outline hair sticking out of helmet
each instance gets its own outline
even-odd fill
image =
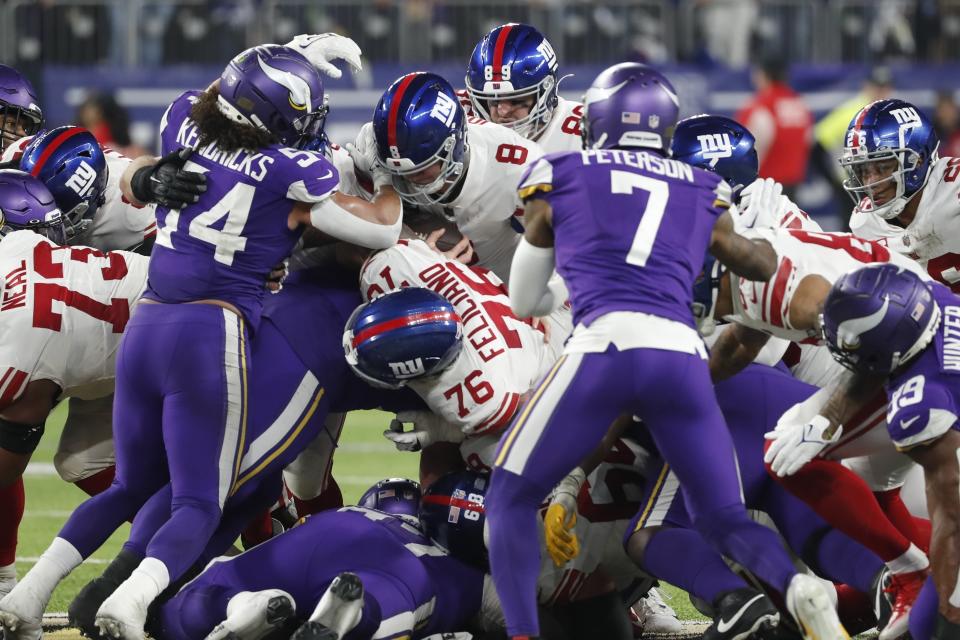
[[[583,98],[584,112],[581,129],[585,149],[643,149],[655,151],[663,155],[667,154],[679,114],[679,100],[674,88],[665,76],[651,67],[638,63],[621,63],[607,68],[595,79]]]
[[[494,28],[477,44],[470,58],[465,79],[465,85],[475,112],[485,119],[513,129],[519,134],[530,139],[536,139],[547,125],[558,102],[557,88],[559,84],[557,57],[551,45],[542,33],[528,24],[509,23]],[[510,102],[512,108],[510,115],[501,116],[497,108],[498,103]],[[517,113],[525,108],[527,113]]]
[[[489,477],[470,470],[450,473],[440,478],[428,487],[421,501],[419,517],[425,532],[434,542],[462,561],[480,568],[487,568],[488,558],[484,537],[485,515],[485,498],[489,485]]]
[[[421,489],[419,483],[403,478],[389,478],[378,482],[367,490],[358,501],[358,506],[396,515],[417,517],[421,496]]]
[[[34,135],[42,128],[44,119],[34,87],[22,74],[12,67],[0,64],[0,152],[11,143],[23,137]]]
[[[16,170],[0,170],[0,238],[16,230],[29,230],[44,236],[59,245],[65,244],[67,240],[61,214],[51,193],[40,180],[24,172]]]
[[[671,144],[671,157],[697,167],[714,172],[721,176],[736,192],[755,181],[758,176],[758,157],[755,147],[755,137],[742,125],[727,117],[706,114],[689,117],[677,123]]]
[[[343,345],[347,362],[358,376],[378,387],[399,388],[410,380],[440,373],[456,359],[462,347],[462,322],[450,302],[438,294],[426,288],[408,287],[391,292],[358,307],[348,320],[343,337]]]
[[[25,150],[20,161],[20,168],[41,180],[50,191],[63,215],[68,238],[73,238],[84,232],[105,200],[105,194],[109,173],[104,154],[94,136],[83,127],[65,126],[46,131],[36,136]]]
[[[879,100],[866,106],[853,117],[846,134],[843,155],[840,161],[848,176],[843,185],[854,201],[858,210],[873,213],[885,219],[896,218],[911,200],[925,185],[932,165],[936,162],[939,140],[932,123],[920,109],[903,100]]]
[[[868,265],[844,275],[834,283],[825,301],[821,321],[824,339],[834,358],[851,370],[872,374],[889,374],[916,357],[931,341],[939,325],[941,312],[927,285],[915,274],[890,263]]]
[[[429,205],[443,202],[466,173],[468,155],[464,112],[451,85],[443,78],[433,73],[416,72],[400,77],[385,91],[374,112],[373,125],[379,162],[392,175],[394,188],[403,199],[412,204]]]

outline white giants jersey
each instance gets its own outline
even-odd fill
[[[536,140],[546,154],[552,153],[582,150],[581,123],[583,112],[583,107],[581,103],[559,98],[556,106],[547,125],[540,135]]]
[[[883,242],[893,250],[913,258],[926,268],[931,277],[949,286],[955,293],[960,291],[960,180],[960,158],[943,157],[932,165],[927,183],[923,190],[914,220],[905,228],[892,224],[869,211],[854,210],[850,220],[850,228],[857,236]]]
[[[366,300],[374,299],[386,292],[407,286],[426,287],[438,293],[451,303],[463,322],[463,347],[457,359],[439,375],[406,383],[423,398],[433,412],[470,435],[489,434],[507,426],[520,404],[522,396],[529,392],[559,356],[565,331],[557,327],[550,326],[551,343],[547,342],[544,331],[514,317],[505,287],[497,277],[484,269],[472,268],[447,258],[419,240],[401,240],[399,244],[372,256],[363,267],[361,274],[361,290]]]
[[[516,193],[516,187],[528,165],[544,154],[538,144],[520,136],[510,129],[475,118],[469,118],[467,128],[467,140],[469,147],[469,163],[461,190],[451,202],[421,208],[454,220],[460,232],[469,237],[472,242],[478,265],[490,269],[503,281],[508,281],[511,261],[522,232],[522,208]]]
[[[748,327],[791,341],[817,344],[820,335],[793,328],[790,323],[789,311],[793,296],[802,280],[811,275],[819,275],[832,284],[842,275],[870,263],[889,262],[929,279],[918,264],[906,257],[889,250],[880,243],[861,239],[847,233],[833,233],[792,229],[775,229],[767,228],[744,231],[746,237],[767,240],[776,252],[778,260],[777,270],[767,282],[755,282],[740,278],[730,272],[735,314],[728,319]]]
[[[2,286],[0,301],[0,406],[6,406],[16,400],[30,381],[45,379],[53,381],[62,389],[63,395],[91,399],[108,395],[113,389],[116,350],[130,314],[146,285],[148,257],[124,252],[103,253],[87,247],[60,247],[31,231],[17,231],[3,237],[0,243],[0,275]]]

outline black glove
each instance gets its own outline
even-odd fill
[[[167,154],[155,164],[137,170],[131,180],[131,187],[134,197],[141,202],[153,202],[170,209],[178,209],[198,201],[201,194],[206,191],[206,175],[196,172],[184,171],[183,166],[193,151],[189,146]]]

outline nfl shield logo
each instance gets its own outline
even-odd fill
[[[648,117],[648,126],[653,129],[657,129],[660,123],[660,119],[658,115],[654,114]]]

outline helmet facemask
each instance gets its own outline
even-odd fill
[[[10,144],[24,137],[36,135],[40,130],[42,123],[42,118],[38,112],[31,111],[18,106],[8,104],[0,101],[0,150],[4,149]]]
[[[537,85],[514,91],[510,82],[497,83],[510,88],[502,88],[495,91],[486,91],[473,88],[467,75],[465,82],[474,111],[485,120],[492,122],[489,105],[491,101],[520,101],[534,96],[534,101],[527,115],[512,122],[498,123],[531,140],[536,140],[546,127],[549,122],[557,102],[557,88],[559,84],[552,75],[547,75]]]
[[[884,219],[892,219],[898,216],[914,196],[921,190],[929,176],[929,169],[921,186],[908,194],[906,187],[908,175],[923,165],[925,160],[919,152],[906,147],[891,149],[881,149],[871,152],[858,152],[856,148],[847,147],[844,152],[844,157],[839,161],[849,176],[843,183],[844,188],[854,201],[857,210],[871,212]],[[868,183],[864,183],[865,171],[873,163],[889,163],[889,175]],[[894,185],[895,193],[887,202],[877,205],[875,198],[878,191],[883,191]],[[936,152],[933,158],[928,159],[930,164],[936,160]]]
[[[425,206],[442,204],[464,176],[467,167],[468,149],[465,139],[455,132],[446,138],[437,151],[424,162],[415,165],[407,158],[390,159],[383,165],[391,174],[394,188],[403,199],[411,203]],[[427,184],[419,184],[408,179],[438,164],[440,165],[440,170],[436,177]]]

